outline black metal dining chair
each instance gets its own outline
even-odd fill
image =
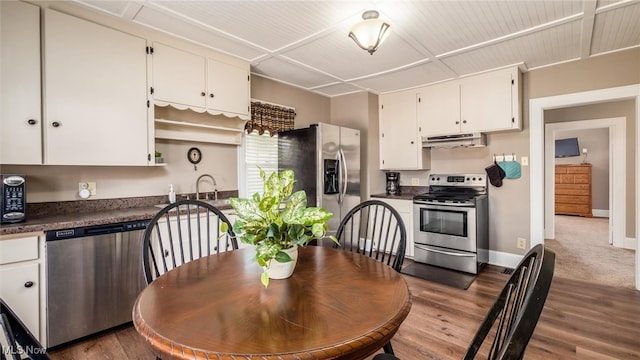
[[[0,343],[1,347],[0,358],[2,360],[19,360],[22,358],[20,357],[15,338],[8,319],[4,313],[0,313],[0,326],[2,330],[0,334],[1,339]]]
[[[336,233],[339,244],[334,245],[347,251],[356,252],[368,256],[388,265],[400,273],[404,259],[406,247],[406,229],[403,221],[399,214],[391,205],[379,200],[369,200],[359,204],[349,211],[341,221]],[[386,354],[393,354],[393,348],[389,341],[383,348]]]
[[[555,260],[555,254],[552,250],[545,248],[543,244],[538,244],[527,253],[515,269],[495,301],[475,335],[464,357],[465,360],[475,359],[478,354],[487,354],[486,358],[493,360],[515,360],[522,359],[527,346],[531,338],[544,306],[551,284],[554,272]],[[378,354],[372,359],[377,360],[398,360],[397,357],[387,354]]]
[[[143,235],[142,250],[144,271],[147,284],[151,283],[155,278],[176,267],[199,258],[222,252],[238,249],[237,239],[232,229],[232,225],[225,215],[217,208],[205,202],[196,200],[181,200],[162,209],[151,219]],[[225,233],[220,234],[220,226],[223,221],[229,227]]]

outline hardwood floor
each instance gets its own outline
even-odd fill
[[[556,276],[539,322],[525,354],[525,359],[640,359],[640,291],[624,288],[608,286],[562,278]],[[413,305],[409,315],[392,341],[396,355],[403,360],[421,359],[461,359],[479,324],[508,277],[500,267],[487,266],[468,290],[461,290],[404,275],[413,295]],[[50,352],[51,359],[155,359],[153,354],[132,326],[127,326]]]

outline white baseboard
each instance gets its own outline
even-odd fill
[[[592,214],[594,217],[598,217],[609,218],[610,211],[605,209],[592,209]]]
[[[524,255],[520,255],[509,253],[501,252],[490,250],[489,253],[489,264],[494,265],[510,268],[515,268],[519,263]]]
[[[630,238],[626,237],[623,241],[623,246],[621,246],[625,249],[628,249],[637,250],[636,248],[637,240],[634,238]]]

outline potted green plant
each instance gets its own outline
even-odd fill
[[[163,163],[164,161],[163,156],[162,158],[162,153],[157,150],[155,150],[155,163]]]
[[[264,271],[261,276],[261,281],[264,286],[268,286],[270,278],[285,278],[290,276],[295,266],[298,246],[306,246],[310,241],[326,237],[328,228],[327,221],[334,215],[321,207],[307,207],[307,199],[306,194],[303,190],[293,193],[294,183],[294,172],[290,170],[281,171],[279,176],[275,171],[268,176],[260,167],[260,173],[264,186],[262,194],[256,193],[250,198],[231,198],[230,203],[236,213],[238,218],[233,225],[233,229],[240,241],[255,246],[255,258]],[[289,266],[291,271],[279,274],[275,272],[282,265]],[[337,239],[333,236],[328,237],[337,243]]]

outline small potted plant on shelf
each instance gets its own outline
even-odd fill
[[[155,163],[157,164],[164,163],[164,159],[162,157],[162,153],[157,150],[155,150]]]
[[[282,279],[291,276],[297,260],[298,246],[306,246],[311,240],[325,238],[328,228],[327,221],[334,215],[321,207],[307,207],[307,199],[306,194],[303,190],[293,193],[294,183],[294,172],[290,170],[283,170],[279,175],[274,172],[267,177],[264,170],[260,168],[260,175],[264,183],[263,194],[256,193],[250,198],[231,198],[230,203],[236,213],[238,218],[233,225],[233,229],[241,242],[254,245],[256,253],[255,258],[264,271],[261,276],[261,283],[267,288],[270,279]],[[328,237],[337,243],[337,239],[333,236]]]

